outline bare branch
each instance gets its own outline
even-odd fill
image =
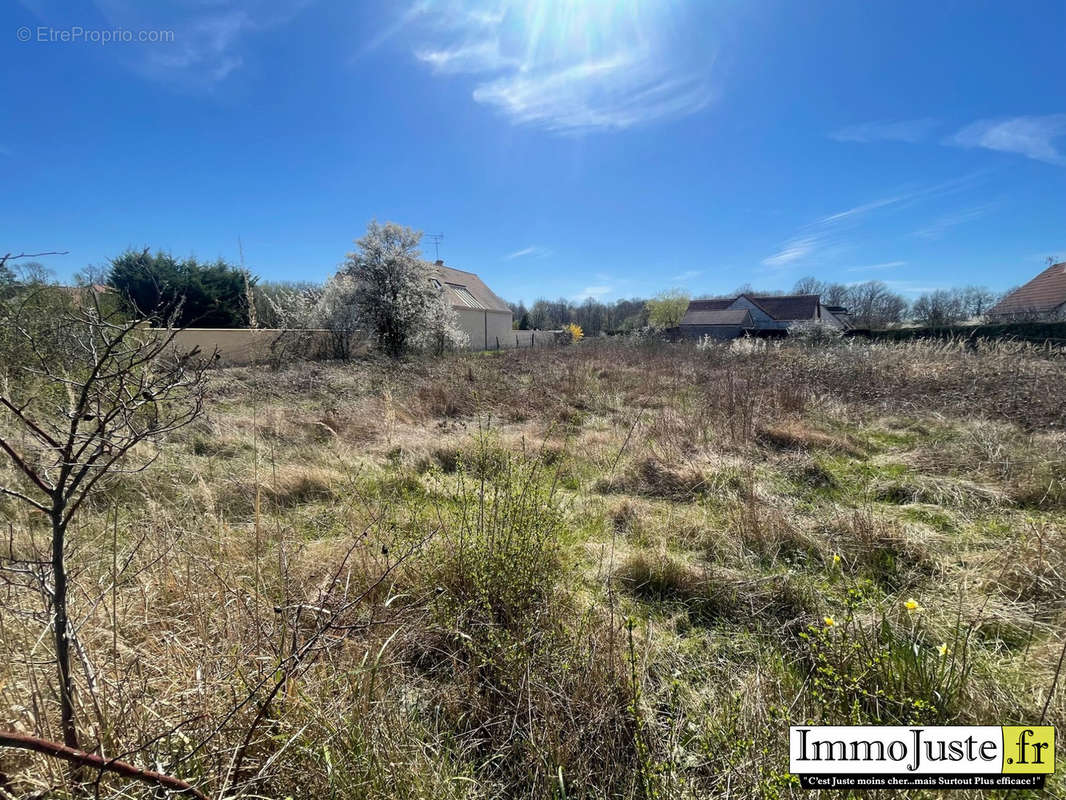
[[[37,737],[10,731],[0,731],[0,746],[31,751],[58,758],[73,764],[115,774],[189,795],[200,800],[207,800],[206,795],[195,787],[177,778],[147,769],[140,768],[121,760],[109,759],[55,742]]]
[[[8,253],[0,257],[0,267],[5,266],[8,261],[12,261],[24,258],[34,258],[55,255],[68,255],[70,251],[45,251],[36,253],[26,253],[24,252],[17,254]]]

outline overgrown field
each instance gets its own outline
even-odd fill
[[[213,376],[208,414],[167,442],[150,470],[124,476],[79,517],[72,534],[79,718],[84,743],[195,784],[210,796],[321,798],[747,798],[804,795],[788,776],[787,726],[799,723],[1057,724],[1063,760],[1066,675],[1052,693],[1066,638],[1066,486],[1063,482],[1066,363],[1062,353],[1013,344],[853,343],[827,348],[740,342],[715,348],[592,341],[561,349],[460,355],[393,366],[380,362],[219,371]],[[2,726],[57,739],[55,672],[41,599],[27,577],[11,567],[0,574],[0,711]],[[11,797],[63,791],[67,768],[58,761],[8,750],[0,754],[0,784]],[[48,551],[44,520],[0,499],[4,560]],[[102,797],[151,797],[146,786],[104,776],[97,787]],[[1066,794],[1066,782],[1055,776],[1049,791]]]

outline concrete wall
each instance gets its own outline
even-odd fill
[[[204,355],[210,356],[217,348],[220,354],[219,363],[226,365],[243,365],[268,362],[282,356],[311,359],[328,357],[330,349],[330,332],[321,330],[235,329],[218,329],[190,328],[177,332],[172,343],[174,349],[185,352],[198,346]]]
[[[208,356],[217,348],[220,354],[219,363],[232,366],[265,363],[278,359],[286,360],[293,358],[320,359],[333,357],[331,333],[323,330],[238,329],[190,328],[177,332],[172,347],[180,351],[188,351],[198,346]],[[549,346],[556,344],[556,331],[512,331],[512,316],[510,312],[487,311],[480,309],[457,309],[461,326],[470,337],[470,348],[477,350],[507,349]],[[366,351],[367,343],[357,335],[352,348],[353,355]]]
[[[468,334],[470,341],[469,347],[474,350],[496,349],[498,339],[500,348],[507,347],[506,341],[510,341],[513,348],[514,339],[512,329],[512,315],[510,311],[497,311],[467,308],[455,308],[459,321],[460,327]]]

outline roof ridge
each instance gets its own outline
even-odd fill
[[[454,271],[472,275],[476,275],[477,273],[470,271],[457,268],[445,264],[441,264],[431,263],[431,266],[435,268],[442,268]]]

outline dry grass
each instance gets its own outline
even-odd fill
[[[1066,410],[1059,398],[1066,372],[1062,355],[1019,345],[877,344],[820,349],[769,345],[711,348],[591,341],[568,349],[456,355],[395,366],[375,360],[281,370],[230,369],[216,375],[208,415],[167,443],[150,472],[125,477],[81,514],[72,538],[79,721],[85,743],[192,781],[213,796],[424,798],[568,797],[611,798],[780,797],[797,793],[787,773],[787,725],[794,721],[993,724],[1037,721],[1044,707],[1066,628],[1066,492],[1059,477]],[[0,725],[56,738],[57,712],[45,608],[32,564],[47,547],[42,519],[0,499],[5,541],[0,548]],[[65,771],[42,757],[0,754],[0,786],[13,796],[67,792]],[[145,788],[103,778],[100,796],[149,797]],[[1062,691],[1048,702],[1047,720],[1066,725]],[[940,643],[948,644],[950,668],[937,661]],[[901,604],[913,596],[924,609],[912,615]]]

